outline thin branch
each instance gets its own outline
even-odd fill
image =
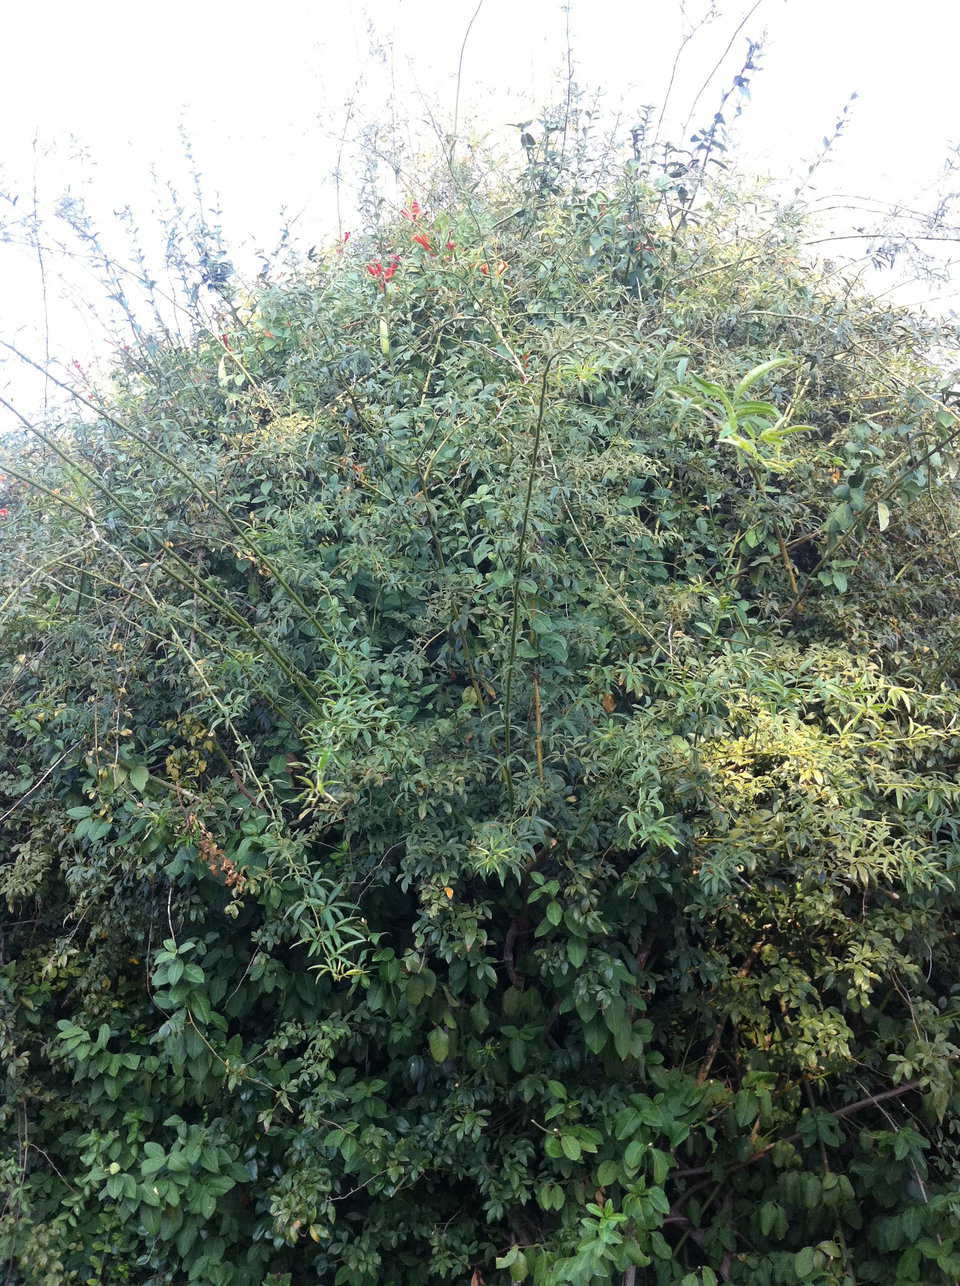
[[[727,1015],[723,1015],[717,1022],[706,1056],[697,1076],[697,1084],[702,1085],[708,1077],[713,1064],[720,1047],[723,1032],[727,1022]],[[759,940],[751,949],[744,963],[735,975],[738,980],[744,979],[749,973],[764,944]]]
[[[667,86],[661,102],[661,108],[652,141],[652,147],[656,147],[679,67],[685,48],[714,15],[709,9],[682,39],[674,57]]]
[[[452,129],[448,161],[452,167],[459,123],[459,113],[463,65],[466,48],[472,28],[484,4],[484,0],[478,0],[475,10],[468,23],[466,28],[460,50],[458,62]]]
[[[763,2],[763,0],[755,0],[755,2],[742,19],[732,34],[728,43],[696,95],[682,129],[682,133],[686,134],[700,100],[712,82],[714,77],[729,53],[737,37],[750,19]]]
[[[844,1107],[830,1111],[828,1115],[837,1118],[845,1118],[890,1099],[900,1098],[920,1088],[923,1083],[923,1078],[917,1078],[894,1088],[866,1097]],[[728,1169],[729,1174],[758,1162],[780,1143],[794,1143],[802,1137],[799,1131],[790,1135],[770,1141],[744,1161],[736,1163]],[[713,1166],[700,1166],[680,1169],[673,1172],[671,1178],[685,1178],[711,1174],[715,1171]]]
[[[527,535],[545,411],[547,383],[550,366],[558,355],[554,353],[547,356],[542,377],[538,412],[534,433],[522,522],[517,547],[511,613],[510,643],[504,691],[504,754],[503,769],[509,797],[512,805],[514,795],[510,765],[511,739],[511,709],[513,682],[519,623],[519,598]]]
[[[37,791],[43,783],[69,754],[81,744],[77,740],[61,754],[46,770],[31,788],[12,805],[4,814],[0,815],[0,823],[4,822],[19,807]]]

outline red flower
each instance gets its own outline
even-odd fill
[[[449,251],[453,251],[456,247],[456,243],[451,239],[446,242],[446,246],[445,248]]]
[[[0,510],[0,518],[6,518],[9,512],[8,508],[2,507]]]
[[[347,231],[344,235],[342,239],[342,244],[345,245],[349,240],[351,235],[351,231]]]
[[[375,278],[379,279],[381,287],[385,292],[387,282],[391,280],[395,273],[400,260],[397,256],[393,256],[385,267],[382,261],[377,260],[367,264],[367,271]]]
[[[422,246],[424,250],[431,254],[431,255],[435,253],[432,248],[428,237],[424,234],[418,234],[413,236],[412,240]]]
[[[420,217],[423,212],[417,201],[413,200],[408,208],[403,209],[401,212],[402,217],[410,221],[416,222]]]

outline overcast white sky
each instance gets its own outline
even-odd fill
[[[297,211],[306,242],[328,240],[333,223],[328,177],[332,152],[327,130],[361,80],[369,103],[393,91],[416,116],[423,94],[452,115],[457,59],[477,0],[271,0],[172,0],[152,5],[108,0],[35,0],[6,8],[0,104],[0,185],[31,203],[34,171],[42,205],[68,188],[85,191],[103,212],[132,201],[150,219],[148,169],[154,162],[162,174],[183,171],[177,126],[185,123],[208,188],[222,194],[227,229],[269,245],[281,205]],[[706,117],[743,54],[747,36],[766,37],[762,68],[739,130],[742,155],[759,170],[781,174],[814,154],[853,91],[859,95],[841,144],[819,182],[821,190],[863,194],[916,204],[932,191],[951,143],[960,143],[960,98],[956,60],[960,42],[960,2],[947,0],[759,0],[697,115]],[[534,114],[565,56],[567,20],[561,0],[483,0],[464,54],[464,95],[492,129]],[[660,102],[683,31],[710,7],[706,0],[571,0],[569,22],[578,80],[636,105]],[[0,335],[35,343],[40,297],[36,260],[0,243]],[[689,44],[672,98],[678,122],[754,0],[717,0],[718,15]],[[97,335],[58,304],[51,309],[53,350],[68,358],[88,355]],[[8,364],[0,367],[0,385],[22,387]],[[79,160],[73,138],[87,150]]]

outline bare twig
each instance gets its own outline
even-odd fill
[[[475,10],[468,23],[466,28],[460,50],[457,69],[456,86],[452,127],[449,152],[449,162],[452,166],[456,144],[459,121],[459,111],[464,57],[466,48],[472,28],[484,4],[484,0],[478,0]]]
[[[686,134],[697,107],[702,97],[712,82],[714,77],[729,53],[736,39],[747,23],[763,2],[763,0],[756,0],[741,20],[733,32],[727,44],[716,63],[711,70],[694,99],[682,129],[682,133]]]

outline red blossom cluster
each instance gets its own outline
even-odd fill
[[[398,257],[394,255],[385,266],[381,260],[376,260],[367,264],[367,271],[373,277],[379,280],[382,289],[386,290],[386,284],[391,280],[395,273],[400,261]]]
[[[367,272],[375,279],[385,292],[387,282],[392,279],[401,260],[399,256],[393,256],[386,264],[381,260],[374,260],[366,265]],[[424,210],[416,200],[412,200],[409,206],[400,211],[403,218],[416,224],[424,215]],[[429,255],[436,256],[437,252],[434,248],[428,232],[415,232],[410,239],[417,244]],[[444,244],[445,251],[452,253],[456,248],[456,242],[449,237]],[[343,238],[344,244],[351,234],[347,233]],[[343,249],[340,245],[338,252]]]

